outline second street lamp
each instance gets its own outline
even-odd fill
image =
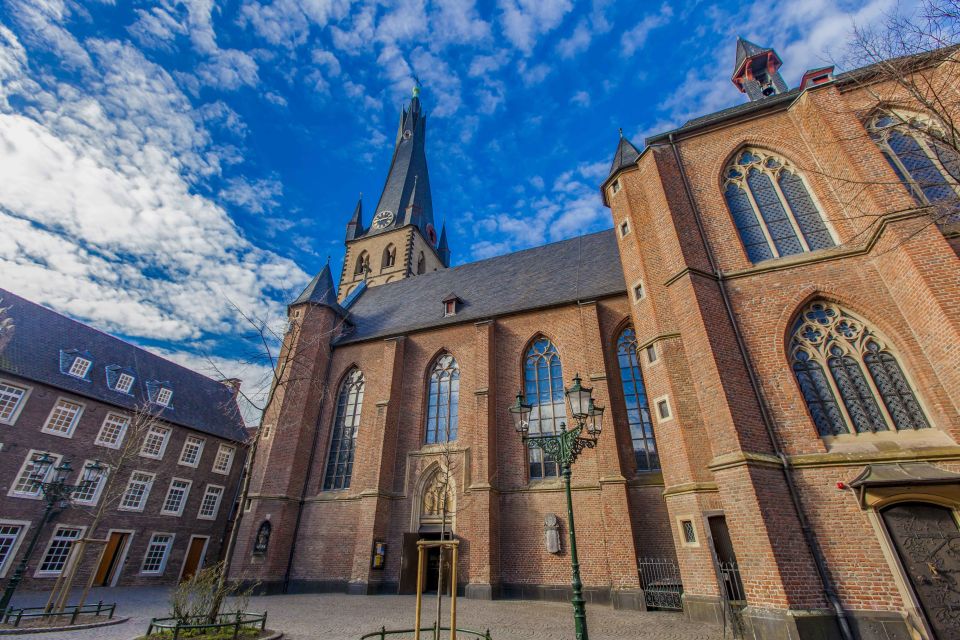
[[[592,397],[592,388],[584,387],[578,373],[573,380],[573,385],[565,391],[575,425],[568,430],[566,423],[561,423],[560,433],[529,435],[530,416],[533,407],[526,403],[522,393],[518,394],[515,403],[508,408],[514,419],[515,427],[529,449],[540,449],[559,463],[564,481],[567,505],[568,527],[572,574],[572,602],[574,610],[575,633],[577,640],[589,640],[577,551],[571,488],[571,467],[584,449],[595,447],[602,428],[603,407],[596,406]]]

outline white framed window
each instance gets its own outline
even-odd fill
[[[646,346],[645,351],[648,364],[653,364],[657,362],[659,358],[656,346],[655,344],[650,344]]]
[[[59,465],[62,458],[62,455],[50,454],[54,461],[42,472],[36,462],[44,452],[39,450],[30,450],[27,455],[17,475],[17,479],[8,492],[7,496],[36,499],[40,497],[41,491],[38,482],[46,482],[55,467]]]
[[[643,283],[640,280],[633,285],[633,293],[634,301],[637,302],[641,300],[645,297],[645,291]]]
[[[155,474],[139,471],[134,471],[131,474],[128,484],[120,501],[119,509],[126,511],[143,511],[148,498],[155,478]]]
[[[444,302],[444,317],[453,316],[456,312],[456,302],[453,300],[449,300]]]
[[[90,506],[95,506],[99,500],[100,496],[108,478],[109,472],[109,468],[104,465],[104,469],[99,474],[94,482],[80,488],[72,495],[72,501],[78,504]],[[81,485],[86,474],[86,466],[95,462],[88,459],[80,469],[76,482],[77,485]]]
[[[151,458],[160,459],[164,456],[165,449],[168,443],[171,430],[168,428],[154,425],[150,427],[146,436],[140,452],[140,456]]]
[[[80,539],[84,531],[84,527],[64,526],[58,526],[50,540],[41,562],[35,574],[37,576],[57,576],[65,569],[73,543]]]
[[[661,396],[655,400],[654,405],[655,403],[658,418],[660,422],[670,421],[673,418],[668,396]]]
[[[187,436],[182,449],[178,463],[187,466],[196,468],[199,463],[206,439],[195,436]]]
[[[624,237],[630,233],[630,228],[629,221],[625,220],[619,224],[620,237]]]
[[[616,195],[620,190],[622,188],[618,177],[611,185],[610,190],[612,195]]]
[[[59,398],[50,413],[42,429],[44,433],[70,438],[83,412],[83,405],[63,398]]]
[[[179,478],[172,478],[160,512],[165,515],[170,515],[181,516],[188,497],[192,481]]]
[[[219,485],[207,484],[204,495],[202,499],[197,518],[199,519],[215,520],[217,516],[220,504],[225,488]]]
[[[70,375],[79,378],[85,378],[92,364],[90,360],[80,356],[76,356],[67,372]]]
[[[7,572],[11,566],[24,537],[24,533],[30,525],[29,521],[9,520],[0,520],[0,578],[5,577]]]
[[[134,382],[134,377],[127,373],[120,373],[116,381],[114,388],[116,391],[124,393],[130,393]]]
[[[4,381],[0,381],[0,424],[6,424],[11,425],[15,423],[24,404],[29,393],[29,388],[16,385]]]
[[[235,448],[229,445],[221,444],[219,448],[213,464],[213,472],[226,475],[230,472],[235,451]]]
[[[108,411],[95,440],[95,444],[118,450],[122,444],[127,429],[130,423],[130,418],[125,415]]]
[[[165,387],[161,387],[157,392],[155,403],[161,406],[165,407],[169,406],[172,396],[173,391],[170,389]]]
[[[151,538],[146,551],[141,569],[141,573],[146,574],[159,575],[164,572],[174,538],[174,534],[160,533],[154,533]]]

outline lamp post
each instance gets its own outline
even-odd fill
[[[68,507],[73,494],[81,490],[85,490],[98,481],[105,467],[97,460],[85,466],[83,476],[80,483],[76,485],[67,484],[66,480],[72,470],[69,460],[64,460],[60,465],[53,467],[55,460],[49,453],[44,452],[34,461],[30,481],[40,492],[45,502],[44,514],[34,532],[26,551],[8,582],[0,602],[0,620],[5,615],[11,600],[26,571],[28,562],[36,546],[41,532],[50,519],[56,506],[64,509]],[[53,478],[47,481],[51,468],[54,473]]]
[[[582,386],[582,380],[577,373],[571,387],[565,390],[575,425],[568,430],[566,423],[561,423],[560,433],[529,435],[529,423],[532,406],[525,403],[522,393],[518,394],[515,403],[508,409],[513,416],[516,429],[529,449],[540,449],[559,463],[564,481],[567,505],[568,528],[572,573],[572,603],[574,611],[575,632],[577,640],[589,640],[577,551],[571,488],[571,467],[584,449],[595,447],[602,428],[603,407],[595,406],[592,396],[592,388]]]

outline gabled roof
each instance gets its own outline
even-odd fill
[[[12,321],[12,329],[5,329],[6,337],[0,344],[0,375],[6,373],[128,410],[148,406],[164,421],[230,440],[241,442],[246,439],[246,430],[238,408],[234,392],[228,386],[124,341],[4,290],[0,289],[0,306],[6,309],[5,316]],[[62,373],[60,367],[61,351],[77,350],[94,361],[86,379],[79,379]],[[107,368],[115,366],[131,370],[136,376],[130,395],[116,391],[107,384]],[[155,385],[161,382],[173,391],[170,407],[161,409],[158,405],[148,405],[147,384]]]
[[[369,288],[349,308],[347,319],[354,329],[336,340],[337,345],[407,333],[415,330],[484,319],[541,308],[623,294],[626,290],[614,230],[604,231],[451,268],[440,270]],[[455,316],[443,317],[440,301],[453,291],[462,302]]]
[[[299,296],[289,306],[307,303],[326,306],[343,315],[344,311],[337,301],[337,293],[333,280],[331,271],[328,263],[324,267],[311,281]]]
[[[734,71],[734,76],[738,72],[746,59],[765,53],[772,51],[771,49],[757,45],[739,36],[736,45],[736,57]]]
[[[640,153],[630,141],[622,135],[622,129],[617,149],[612,162],[608,177],[620,170],[633,165],[639,157]]]

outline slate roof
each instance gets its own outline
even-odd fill
[[[636,148],[627,138],[623,137],[621,129],[621,136],[611,166],[608,176],[611,176],[618,171],[635,163],[640,154]]]
[[[757,55],[772,51],[770,48],[762,47],[739,36],[736,45],[736,57],[734,69],[734,76],[739,71],[742,65],[747,58],[751,58]]]
[[[354,329],[338,339],[336,345],[406,333],[415,330],[486,319],[496,316],[625,293],[626,287],[620,264],[615,232],[611,229],[575,238],[368,288],[349,309],[347,319]],[[444,318],[442,300],[452,293],[462,300],[456,315]]]
[[[327,306],[331,308],[342,315],[345,313],[337,301],[337,294],[329,264],[326,264],[319,274],[318,273],[297,298],[289,306],[306,303],[318,304]]]
[[[4,329],[5,335],[0,336],[0,375],[6,373],[54,387],[67,392],[129,410],[144,406],[147,396],[146,383],[161,382],[173,392],[170,405],[157,414],[164,421],[230,440],[243,442],[247,434],[232,390],[224,384],[181,366],[152,353],[4,290],[0,288],[0,306],[12,329]],[[60,368],[61,350],[68,351],[75,349],[93,362],[85,381],[63,373]],[[115,365],[132,370],[136,378],[130,394],[121,393],[108,386],[106,368]]]

